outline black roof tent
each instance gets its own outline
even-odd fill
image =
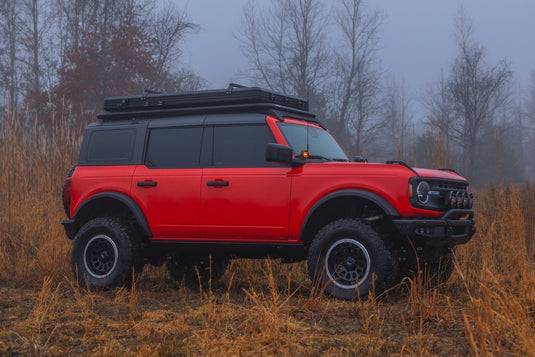
[[[309,112],[308,101],[297,97],[289,96],[255,87],[245,87],[231,83],[227,89],[172,93],[160,93],[148,92],[139,96],[110,97],[104,99],[104,113],[97,114],[97,118],[106,121],[121,120],[139,118],[151,118],[177,116],[194,114],[225,113],[253,111],[272,115],[282,120],[282,116],[289,116],[309,121],[314,122],[315,114]]]

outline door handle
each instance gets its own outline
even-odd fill
[[[212,187],[227,187],[229,186],[229,182],[227,181],[207,181],[207,186]]]
[[[148,187],[148,188],[157,186],[157,182],[153,181],[143,181],[141,182],[137,182],[137,186],[140,187]]]

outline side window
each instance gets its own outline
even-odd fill
[[[112,130],[98,130],[91,133],[89,140],[86,158],[86,162],[95,164],[104,163],[122,164],[129,163],[132,159],[136,134],[136,129],[114,129]]]
[[[214,127],[213,150],[213,163],[215,167],[254,167],[277,166],[279,165],[265,161],[265,152],[267,143],[276,142],[269,128],[265,124],[257,125],[217,126]]]
[[[199,167],[199,162],[203,128],[199,127],[178,127],[176,128],[155,128],[150,131],[146,156],[145,165],[150,168],[194,168]]]

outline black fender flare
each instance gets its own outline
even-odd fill
[[[111,192],[104,192],[96,194],[92,196],[82,203],[77,209],[73,216],[75,220],[78,216],[78,215],[87,205],[96,200],[104,198],[110,198],[118,201],[124,204],[132,213],[138,224],[146,236],[151,237],[153,236],[146,218],[142,210],[136,202],[130,197],[122,193],[109,191]]]
[[[336,191],[328,194],[319,199],[311,208],[307,213],[301,227],[301,237],[303,237],[304,232],[310,218],[316,210],[329,200],[340,197],[351,197],[362,198],[371,201],[384,211],[388,216],[395,217],[399,217],[400,215],[396,209],[389,201],[377,194],[372,192],[360,189],[345,189],[343,190]]]

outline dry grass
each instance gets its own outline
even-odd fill
[[[456,271],[448,283],[434,290],[423,289],[421,281],[415,280],[378,298],[365,301],[344,302],[326,298],[312,293],[304,263],[285,265],[277,261],[240,260],[232,262],[222,281],[204,290],[187,288],[170,280],[163,268],[148,267],[132,288],[100,292],[89,292],[77,286],[70,271],[69,262],[70,242],[66,239],[59,223],[64,216],[60,197],[64,174],[77,157],[80,132],[51,119],[52,125],[42,128],[33,121],[3,115],[0,123],[0,354],[57,355],[298,355],[310,356],[325,355],[427,356],[432,355],[535,355],[535,272],[533,264],[535,221],[535,187],[528,184],[521,186],[491,186],[477,192],[477,211],[478,233],[470,243],[458,249]]]

